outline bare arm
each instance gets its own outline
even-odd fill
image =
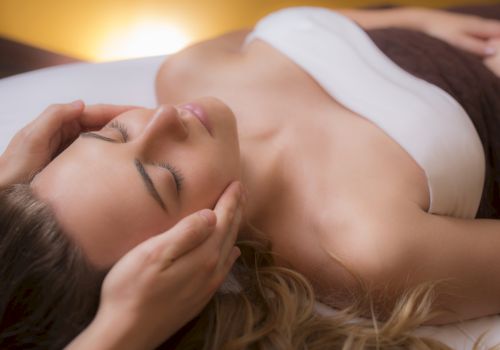
[[[498,49],[492,40],[496,40],[500,39],[500,20],[485,18],[475,15],[455,13],[444,10],[420,7],[398,7],[398,8],[366,10],[360,9],[334,9],[338,12],[353,20],[366,30],[391,27],[396,27],[418,31],[446,42],[458,48],[472,53],[482,57],[487,57],[495,54]]]
[[[377,235],[379,240],[391,241],[390,249],[399,248],[398,254],[380,251],[373,255],[372,266],[379,266],[379,271],[367,266],[359,272],[382,291],[386,285],[392,290],[415,286],[426,281],[447,279],[450,283],[436,288],[438,295],[436,302],[437,308],[444,308],[455,312],[432,319],[428,324],[442,324],[490,315],[500,312],[500,220],[478,219],[462,219],[430,214],[416,210],[412,213],[401,215],[397,230],[393,228]],[[374,297],[382,301],[385,296],[381,293]],[[386,255],[393,258],[384,260]],[[387,300],[391,306],[393,300]]]
[[[97,317],[93,322],[68,345],[65,348],[65,350],[84,350],[88,349],[103,350],[137,349],[148,350],[148,348],[138,340],[139,338],[134,336],[133,327],[133,322],[127,323],[126,320],[113,318],[106,320]]]

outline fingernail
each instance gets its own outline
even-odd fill
[[[73,108],[78,109],[83,107],[84,103],[82,100],[76,100],[72,102],[71,101],[70,106]]]
[[[237,259],[240,255],[241,257],[241,251],[239,247],[235,246],[233,249],[235,255],[236,253],[236,257]]]
[[[488,55],[492,55],[496,53],[496,48],[492,47],[486,47],[484,51],[485,54]]]
[[[213,211],[209,209],[204,209],[198,212],[198,214],[204,218],[209,226],[210,227],[214,226],[216,223],[216,217]]]

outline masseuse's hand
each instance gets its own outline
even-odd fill
[[[500,21],[467,14],[460,14],[447,11],[420,8],[415,10],[415,15],[418,20],[418,28],[428,35],[433,36],[461,49],[483,57],[495,54],[495,47],[489,43],[489,39],[500,38]]]
[[[99,129],[120,113],[135,107],[129,106],[99,105],[85,106],[82,101],[76,101],[70,104],[55,104],[50,106],[39,116],[23,128],[13,137],[5,151],[0,157],[0,188],[15,182],[21,182],[28,181],[32,175],[45,166],[59,153],[72,142],[83,131]]]
[[[73,350],[86,348],[101,349],[154,349],[197,315],[208,302],[223,281],[241,252],[234,246],[245,200],[240,183],[234,182],[225,191],[219,200],[214,210],[204,209],[185,218],[169,230],[142,243],[129,252],[113,267],[104,280],[98,314],[90,326],[69,348]],[[89,339],[94,340],[97,345],[86,343]]]

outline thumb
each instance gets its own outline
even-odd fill
[[[475,21],[467,30],[468,33],[475,36],[487,39],[489,38],[500,37],[500,20],[491,20],[482,18],[478,21]]]
[[[464,50],[472,53],[482,57],[491,55],[495,53],[495,50],[487,41],[473,37],[468,35],[463,35],[465,36],[461,36],[459,40],[457,40],[457,45]]]
[[[45,109],[33,122],[30,129],[42,135],[50,135],[57,131],[59,131],[62,126],[80,116],[84,108],[84,104],[80,99],[72,103],[64,104],[54,104]]]
[[[184,218],[173,227],[167,231],[155,237],[150,243],[151,255],[157,264],[158,262],[161,270],[168,268],[174,261],[185,255],[206,241],[210,234],[214,229],[217,220],[214,211],[207,209],[203,209]]]

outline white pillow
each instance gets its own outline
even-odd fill
[[[156,103],[154,87],[154,80],[156,73],[166,56],[157,56],[144,58],[96,64],[86,63],[79,63],[47,68],[0,79],[0,153],[4,150],[8,142],[18,129],[37,116],[49,105],[53,103],[65,103],[78,99],[82,99],[88,104],[102,103],[138,105],[146,107],[154,107]]]
[[[128,104],[152,107],[157,106],[154,88],[154,81],[157,70],[166,56],[153,57],[96,64],[84,63],[72,64],[38,70],[6,78],[0,80],[0,152],[2,152],[10,139],[18,129],[37,116],[51,103],[65,103],[78,99],[82,99],[88,104],[101,103]],[[435,327],[420,327],[416,333],[429,336],[445,342],[454,349],[470,349],[474,341],[482,332],[490,330],[484,341],[485,345],[492,346],[500,342],[500,316],[492,316],[457,324]],[[336,311],[318,302],[318,309],[326,313]]]

